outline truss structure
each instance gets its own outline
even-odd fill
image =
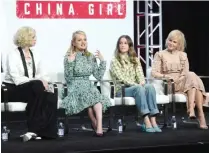
[[[136,5],[137,3],[137,13],[136,11],[137,19],[137,50],[138,56],[144,64],[146,68],[146,75],[148,68],[152,65],[153,57],[154,53],[157,51],[162,50],[162,4],[162,0],[137,0]]]

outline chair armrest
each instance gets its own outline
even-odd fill
[[[95,83],[93,84],[95,85],[99,82],[104,83],[105,82],[109,82],[111,86],[114,85],[114,81],[112,80],[89,80]]]
[[[5,110],[5,112],[8,112],[8,105],[7,104],[8,104],[8,89],[4,83],[1,84],[1,90],[3,90],[3,96],[4,98],[2,99],[2,97],[1,97],[1,100],[3,100],[3,103],[4,103],[4,110]],[[2,102],[2,101],[1,102]]]
[[[48,84],[53,86],[54,93],[58,96],[58,87],[56,83],[54,82],[48,82]]]
[[[1,90],[3,90],[3,95],[4,93],[3,97],[4,95],[4,100],[3,98],[4,103],[8,103],[8,91],[7,93],[8,89],[4,83],[2,83],[1,86]]]
[[[100,83],[100,87],[101,85],[101,84],[105,83],[109,83],[110,87],[110,98],[114,99],[114,94],[115,86],[115,82],[112,80],[109,79],[105,80],[89,80],[95,83],[93,84],[96,85],[99,81]],[[101,91],[102,91],[102,90],[101,89]],[[109,97],[109,96],[108,95],[108,97]]]
[[[168,95],[168,83],[171,83],[172,85],[173,90],[174,88],[174,80],[173,79],[159,78],[145,78],[145,80],[150,81],[156,80],[163,81],[163,86],[164,86],[163,90],[164,88],[164,94],[167,95]]]
[[[145,78],[145,80],[150,80],[148,81],[155,80],[161,80],[168,83],[169,82],[174,83],[174,80],[173,79],[161,78]]]
[[[201,78],[205,79],[209,79],[209,76],[198,76]]]

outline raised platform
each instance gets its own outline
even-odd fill
[[[208,153],[209,143],[209,130],[201,130],[197,128],[197,125],[189,125],[179,124],[178,128],[177,130],[167,129],[163,129],[163,133],[145,133],[141,132],[134,122],[134,117],[128,117],[127,120],[128,122],[127,129],[124,133],[120,134],[114,131],[107,133],[105,137],[99,138],[92,137],[93,133],[92,131],[85,132],[81,131],[75,131],[71,128],[80,126],[79,120],[71,120],[70,133],[62,139],[52,140],[44,140],[34,141],[23,143],[18,136],[26,131],[24,122],[19,123],[17,122],[12,123],[10,127],[11,129],[11,137],[9,141],[5,143],[2,143],[2,153],[47,153],[58,153],[81,152],[125,152],[129,153],[138,152],[156,152],[167,153],[176,152],[184,149],[184,152],[195,153],[199,152],[204,153]],[[87,119],[86,123],[90,123]],[[106,119],[104,122],[107,123]]]

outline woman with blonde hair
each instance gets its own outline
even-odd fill
[[[87,108],[88,108],[88,114],[92,122],[92,127],[95,131],[94,136],[99,137],[103,137],[102,120],[102,110],[105,111],[111,104],[109,99],[101,94],[89,79],[89,76],[93,74],[93,75],[97,80],[101,80],[104,74],[106,67],[106,63],[101,53],[97,49],[95,56],[87,50],[87,41],[86,34],[82,31],[77,31],[73,33],[71,42],[70,47],[64,59],[64,71],[65,79],[67,83],[68,92],[67,97],[64,98],[63,102],[63,106],[66,110],[66,114],[69,115],[77,114]],[[99,67],[96,60],[96,59],[97,57],[100,61]]]
[[[37,137],[46,138],[57,138],[57,114],[56,116],[57,108],[57,97],[54,93],[48,92],[48,84],[49,78],[45,73],[41,64],[41,60],[33,50],[30,48],[36,45],[36,32],[33,28],[29,27],[22,27],[18,29],[14,37],[14,44],[18,47],[9,53],[7,59],[5,73],[5,79],[3,82],[8,89],[8,100],[12,102],[19,102],[17,101],[27,102],[26,111],[28,130],[26,134],[22,135],[23,141],[27,141],[33,139],[37,139]],[[1,95],[4,96],[4,94]]]
[[[186,42],[184,34],[179,30],[174,30],[169,33],[169,34],[166,40],[166,49],[162,51],[157,52],[154,57],[154,60],[152,68],[152,76],[156,78],[162,78],[173,79],[175,83],[175,92],[184,93],[187,97],[187,112],[189,116],[189,118],[193,119],[196,118],[194,109],[196,105],[198,111],[199,125],[201,129],[208,129],[205,119],[204,113],[203,110],[203,103],[205,102],[206,98],[206,94],[204,86],[202,81],[194,72],[190,72],[189,69],[189,64],[188,60],[187,55],[184,51],[186,46]]]
[[[156,122],[156,116],[159,112],[156,102],[156,93],[155,89],[152,85],[148,84],[146,84],[141,64],[139,58],[137,58],[136,53],[134,49],[133,42],[129,36],[127,35],[122,35],[118,40],[116,45],[115,56],[111,62],[110,71],[113,79],[115,80],[122,81],[126,86],[130,86],[125,88],[125,96],[128,97],[134,97],[135,99],[136,105],[139,111],[142,115],[144,119],[144,123],[142,127],[142,130],[146,132],[161,132],[161,130],[158,126]],[[121,84],[116,82],[116,91],[115,95],[119,97],[122,93],[121,92]]]

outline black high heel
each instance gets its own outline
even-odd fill
[[[192,120],[193,120],[197,119],[195,115],[194,113],[194,115],[190,115],[190,114],[189,112],[189,117],[188,118]]]
[[[194,120],[196,119],[196,116],[189,116],[189,119]]]
[[[94,132],[95,133],[96,133],[96,129],[94,128],[92,123],[91,122],[91,127]]]
[[[97,133],[95,132],[93,136],[94,137],[104,137],[104,133]]]

